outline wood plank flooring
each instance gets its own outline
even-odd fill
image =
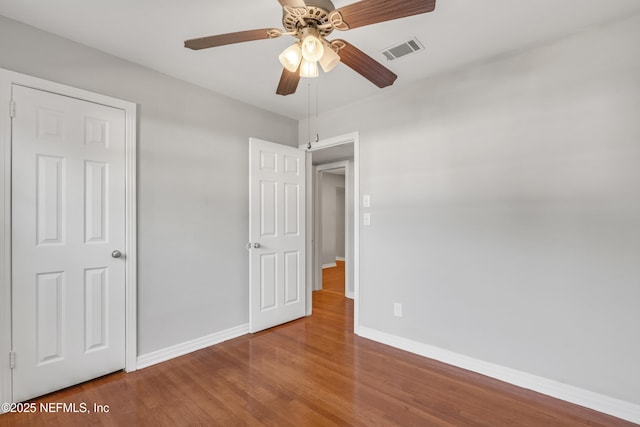
[[[337,266],[329,268],[322,269],[322,288],[324,291],[337,293],[341,295],[345,295],[345,261],[336,261]]]
[[[0,426],[264,426],[624,426],[634,425],[621,420],[373,342],[356,336],[352,332],[353,302],[332,292],[314,292],[314,312],[312,316],[258,334],[248,335],[154,366],[129,374],[117,373],[34,400],[35,404],[46,403],[86,404],[91,411],[94,404],[108,405],[109,413],[66,413],[6,414],[0,416]]]

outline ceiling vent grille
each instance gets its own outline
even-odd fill
[[[401,43],[386,49],[381,52],[386,57],[388,61],[393,61],[405,56],[424,50],[424,46],[422,44],[416,37],[406,42]]]

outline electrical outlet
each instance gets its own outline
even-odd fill
[[[370,213],[364,213],[363,216],[363,225],[368,226],[370,226],[371,222],[371,218]]]
[[[402,317],[402,304],[400,303],[394,303],[394,316],[397,317]]]

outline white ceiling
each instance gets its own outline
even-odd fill
[[[282,70],[277,58],[279,53],[294,41],[291,37],[251,42],[192,52],[182,46],[185,39],[235,31],[274,27],[281,28],[281,8],[277,0],[214,1],[204,0],[0,0],[0,14],[84,44],[262,108],[293,118],[302,118],[307,116],[309,93],[319,92],[318,108],[320,112],[332,109],[384,91],[391,91],[415,81],[468,64],[509,52],[525,49],[601,24],[640,12],[640,0],[437,0],[435,12],[361,28],[342,33],[335,31],[328,39],[343,38],[386,65],[399,76],[394,86],[381,90],[342,64],[331,72],[313,80],[312,89],[303,78],[295,95],[284,97],[274,94]],[[387,64],[380,51],[397,43],[406,41],[416,36],[426,47],[425,51]],[[349,4],[353,0],[333,0],[336,8]]]

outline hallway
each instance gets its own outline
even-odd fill
[[[336,261],[336,267],[324,268],[322,271],[322,290],[335,293],[342,295],[345,295],[345,261]]]

